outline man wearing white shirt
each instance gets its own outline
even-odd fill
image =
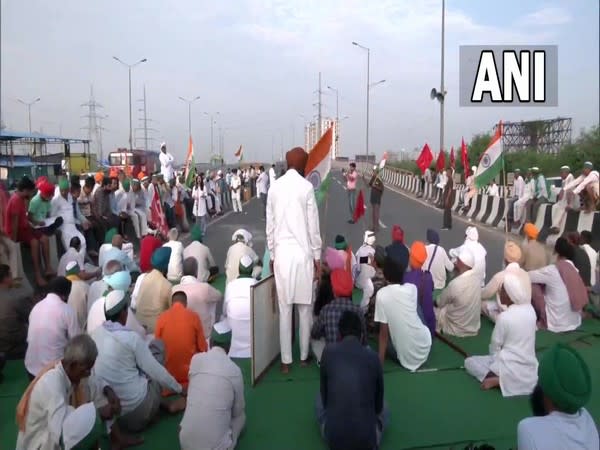
[[[475,184],[475,174],[477,170],[477,166],[472,166],[470,174],[465,181],[466,187],[466,192],[464,195],[464,199],[463,203],[464,203],[463,209],[467,210],[469,209],[472,198],[476,195],[477,191]]]
[[[223,300],[223,294],[205,281],[201,281],[195,277],[198,270],[198,266],[195,258],[189,257],[184,260],[183,265],[183,276],[179,284],[172,287],[172,293],[183,292],[187,295],[187,308],[197,313],[200,318],[205,333],[209,336],[216,319],[216,310],[217,304]]]
[[[145,428],[156,416],[162,403],[161,388],[166,388],[178,394],[184,393],[182,387],[168,372],[164,366],[164,345],[162,341],[154,340],[149,345],[135,332],[126,326],[129,309],[129,297],[122,291],[112,291],[106,296],[104,308],[107,321],[92,332],[91,336],[97,345],[98,355],[94,369],[94,374],[113,388],[121,402],[121,414],[117,422],[124,428],[133,432],[138,432]],[[163,405],[170,410],[169,405]]]
[[[569,166],[561,166],[560,174],[562,180],[560,189],[552,185],[552,190],[557,193],[556,202],[552,207],[552,222],[550,230],[550,233],[557,235],[564,226],[568,209],[578,209],[579,203],[579,198],[571,192],[567,192],[564,188],[572,182],[574,178],[570,171]]]
[[[51,202],[51,217],[62,217],[63,221],[61,226],[59,227],[62,244],[65,249],[69,248],[72,237],[79,237],[81,244],[79,252],[81,257],[85,258],[86,249],[85,238],[81,232],[77,228],[77,224],[88,227],[92,225],[82,216],[77,204],[77,200],[72,197],[69,191],[70,188],[68,180],[63,179],[58,183],[59,190],[59,194],[54,197]]]
[[[269,190],[275,181],[277,177],[275,169],[275,164],[272,164],[271,168],[269,170]]]
[[[580,195],[584,205],[584,211],[588,213],[592,212],[596,206],[597,203],[600,196],[600,176],[598,171],[593,169],[593,164],[588,160],[584,165],[582,173],[578,178],[574,180],[565,187],[565,191],[572,192],[576,195]]]
[[[544,176],[540,171],[538,167],[533,167],[532,170],[534,177],[534,194],[529,206],[529,216],[531,222],[536,223],[538,214],[539,208],[543,203],[548,203],[548,196],[546,180]]]
[[[469,226],[466,230],[465,235],[465,240],[463,245],[457,248],[452,249],[448,252],[451,259],[456,260],[463,249],[466,248],[470,250],[474,258],[474,264],[472,267],[473,271],[479,273],[482,288],[485,284],[486,278],[486,260],[487,252],[481,243],[479,243],[479,237],[477,228],[473,226]]]
[[[218,273],[218,268],[209,247],[202,243],[203,238],[202,231],[199,225],[195,223],[190,232],[191,243],[184,248],[183,255],[184,261],[189,258],[191,258],[195,260],[197,264],[197,273],[192,274],[201,282],[207,282],[212,275]]]
[[[436,318],[436,330],[445,334],[461,337],[477,335],[480,328],[481,300],[481,292],[480,275],[475,269],[475,257],[469,248],[462,248],[458,256],[457,265],[459,275],[451,281],[441,294],[437,302],[437,306],[434,310]]]
[[[598,253],[591,245],[593,239],[592,234],[589,230],[585,230],[580,233],[581,245],[582,248],[586,253],[590,261],[591,275],[590,282],[590,286],[595,287],[597,282],[598,260]]]
[[[241,193],[242,187],[242,182],[237,170],[238,169],[232,169],[232,175],[231,179],[230,188],[232,195],[233,211],[241,213],[242,211]]]
[[[168,242],[163,245],[163,247],[169,247],[171,251],[170,257],[168,265],[167,278],[171,283],[178,283],[182,276],[183,272],[183,251],[184,253],[183,243],[178,240],[179,236],[179,231],[175,228],[171,228],[168,233]]]
[[[509,229],[512,229],[512,226],[515,219],[514,212],[514,205],[524,194],[525,186],[525,182],[521,174],[521,170],[517,167],[514,171],[514,176],[512,196],[508,201],[507,208],[507,217],[508,225]]]
[[[249,256],[255,264],[259,262],[259,258],[255,251],[252,248],[252,234],[243,228],[235,231],[232,237],[233,243],[228,250],[225,263],[226,282],[227,284],[239,277],[239,263],[242,257],[245,255]]]
[[[28,345],[25,357],[25,366],[31,380],[38,375],[43,368],[50,363],[61,359],[69,339],[81,333],[75,312],[67,303],[71,290],[71,282],[63,277],[57,277],[48,284],[46,297],[34,306],[30,314],[27,341]]]
[[[439,233],[432,229],[428,229],[426,235],[428,243],[430,244],[426,245],[427,257],[422,267],[431,273],[434,284],[434,290],[441,290],[446,286],[447,278],[447,273],[454,271],[454,265],[450,260],[444,248],[439,245],[440,241]]]
[[[535,182],[533,178],[532,169],[528,169],[527,176],[525,182],[525,186],[521,196],[517,199],[513,206],[514,210],[513,216],[514,218],[514,225],[519,226],[523,223],[527,223],[527,210],[526,206],[534,196],[535,186],[534,188]]]
[[[161,165],[161,174],[163,175],[164,179],[167,183],[174,177],[174,169],[173,165],[174,163],[174,159],[173,155],[167,152],[167,148],[166,143],[163,142],[160,147],[160,153],[159,158]]]
[[[261,165],[259,168],[259,173],[258,177],[256,181],[256,186],[257,194],[261,201],[263,205],[264,209],[264,216],[266,219],[266,210],[267,198],[269,182],[269,176],[266,174],[264,166]]]
[[[267,203],[266,237],[277,290],[280,314],[281,372],[288,373],[292,360],[292,316],[293,306],[297,305],[299,317],[301,365],[308,365],[314,286],[314,279],[320,279],[322,243],[319,228],[319,215],[313,185],[303,177],[309,155],[301,148],[297,147],[287,152],[286,157],[288,171],[270,187]]]
[[[531,304],[531,292],[529,279],[521,280],[519,276],[513,273],[507,273],[503,279],[499,294],[499,306],[502,312],[497,317],[490,344],[490,355],[467,357],[464,364],[466,371],[480,381],[482,389],[487,390],[499,387],[504,397],[523,395],[531,394],[536,385],[538,364],[535,351],[536,320],[536,313]]]
[[[248,255],[244,255],[240,260],[239,265],[239,277],[226,285],[223,309],[226,320],[231,331],[231,344],[229,352],[229,357],[242,358],[251,358],[251,288],[257,281],[252,275],[254,263]]]
[[[495,181],[496,180],[493,180],[491,181],[486,194],[491,197],[498,197],[499,195],[499,190],[498,186]]]
[[[147,217],[147,207],[146,198],[141,188],[140,180],[133,178],[131,181],[131,190],[127,192],[128,196],[128,213],[133,223],[135,233],[137,238],[140,239],[148,234]]]

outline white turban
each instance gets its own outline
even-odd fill
[[[234,232],[232,236],[232,240],[233,242],[237,241],[238,236],[242,236],[245,244],[250,246],[252,241],[253,237],[251,233],[244,229],[239,229]]]
[[[506,272],[504,276],[503,285],[504,289],[511,300],[514,304],[531,304],[531,291],[526,288],[521,281],[518,276],[510,272]]]
[[[472,166],[471,169],[474,174],[477,170],[479,168],[476,166]]]
[[[164,142],[162,142],[160,146],[161,150],[163,148],[166,148],[166,143]]]
[[[477,228],[473,226],[469,226],[466,230],[466,238],[469,240],[477,242],[479,237]]]
[[[462,248],[458,256],[458,259],[464,264],[468,267],[472,269],[474,265],[475,261],[475,259],[473,253],[467,248]]]
[[[364,244],[371,246],[372,246],[375,244],[376,240],[376,234],[371,231],[367,230],[364,234]]]

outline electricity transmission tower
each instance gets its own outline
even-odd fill
[[[103,160],[102,135],[103,128],[102,127],[101,120],[107,117],[100,112],[104,107],[94,99],[93,84],[90,87],[90,97],[88,101],[80,106],[87,108],[87,114],[82,116],[83,117],[88,119],[88,125],[82,128],[87,130],[90,143],[90,153],[96,153],[99,162]]]

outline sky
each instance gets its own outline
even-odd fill
[[[170,2],[155,0],[108,0],[89,2],[77,0],[0,0],[0,117],[9,130],[28,130],[27,108],[17,100],[41,99],[32,108],[32,129],[48,134],[87,138],[87,111],[81,104],[88,102],[92,84],[96,101],[103,105],[103,152],[129,146],[128,69],[113,59],[114,55],[129,63],[148,58],[132,70],[133,127],[140,127],[140,103],[145,85],[148,115],[155,149],[164,140],[179,162],[184,162],[188,139],[188,107],[179,97],[201,98],[192,105],[192,133],[197,161],[206,161],[211,151],[211,113],[214,117],[212,145],[216,151],[222,134],[225,160],[232,161],[239,145],[243,145],[246,160],[271,161],[293,146],[304,145],[303,124],[317,114],[318,73],[322,74],[322,115],[336,116],[336,97],[329,85],[339,91],[339,117],[349,117],[340,123],[340,155],[349,157],[365,151],[366,52],[351,44],[353,40],[370,49],[370,81],[387,80],[370,91],[370,152],[380,155],[385,151],[411,150],[427,142],[436,150],[439,146],[439,104],[429,98],[430,88],[440,86],[441,0],[237,0],[233,1],[181,0]],[[583,129],[599,123],[599,2],[595,0],[502,0],[447,0],[445,46],[445,140],[447,148],[482,132],[489,132],[497,120],[512,121],[572,117],[574,137]],[[559,56],[559,107],[459,107],[459,45],[556,44]]]

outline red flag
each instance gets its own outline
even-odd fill
[[[354,212],[353,217],[353,221],[356,222],[365,214],[365,205],[364,198],[362,190],[360,190],[359,193],[356,203]]]
[[[445,167],[445,153],[442,149],[438,155],[437,163],[436,166],[438,171],[440,171],[444,169]]]
[[[169,230],[168,225],[166,221],[166,216],[163,210],[158,189],[155,185],[154,190],[154,194],[152,199],[150,208],[151,216],[150,221],[154,228],[163,236],[167,236]]]
[[[429,168],[433,160],[433,155],[427,143],[426,143],[423,148],[416,162],[417,165],[423,174],[424,174],[427,168]]]
[[[469,175],[470,171],[468,156],[467,151],[467,147],[464,141],[464,138],[462,138],[461,145],[461,159],[464,171],[465,180]]]
[[[455,158],[454,149],[452,145],[450,155],[450,168],[455,169]]]

